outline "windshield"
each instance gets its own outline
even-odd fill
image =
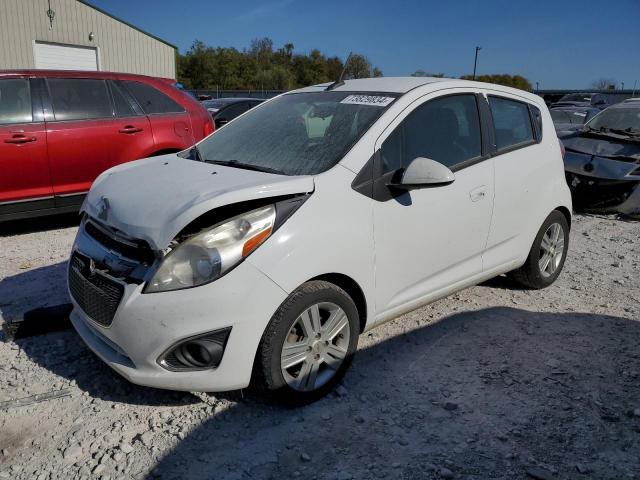
[[[587,118],[587,112],[581,111],[573,111],[557,110],[551,109],[550,112],[554,123],[584,124]]]
[[[359,94],[344,92],[319,92],[286,94],[251,110],[214,133],[198,145],[202,160],[213,162],[230,162],[241,168],[249,166],[266,171],[272,171],[287,175],[314,175],[332,168],[380,116],[398,95],[383,93]]]
[[[601,112],[585,125],[592,129],[605,131],[609,130],[622,131],[633,133],[640,133],[640,106],[611,107]]]

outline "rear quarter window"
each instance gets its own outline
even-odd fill
[[[529,104],[530,113],[533,120],[536,135],[536,139],[538,142],[542,140],[543,132],[543,125],[541,112],[539,108],[531,104]]]
[[[135,99],[146,114],[157,114],[180,113],[186,111],[183,107],[168,96],[150,85],[135,81],[123,81],[122,83]]]
[[[495,131],[496,145],[498,152],[515,146],[519,146],[534,141],[534,134],[530,117],[528,104],[522,102],[499,97],[489,96],[489,103],[493,119]]]

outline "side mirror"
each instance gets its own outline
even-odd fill
[[[408,190],[412,189],[439,186],[451,184],[455,179],[453,172],[443,164],[428,158],[417,157],[407,166],[403,173],[399,183],[390,185],[394,187]]]

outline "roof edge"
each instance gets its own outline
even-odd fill
[[[166,41],[161,38],[146,31],[102,9],[92,4],[87,0],[76,0],[76,1],[97,11],[115,20],[128,26],[133,29],[150,37],[166,45],[171,47],[178,52],[178,48],[174,45]]]

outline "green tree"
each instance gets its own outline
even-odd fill
[[[413,77],[430,77],[441,78],[445,77],[444,73],[430,73],[425,71],[421,69],[419,69],[410,75]]]
[[[500,74],[492,74],[490,75],[477,75],[475,79],[477,81],[502,85],[517,88],[523,90],[530,91],[532,90],[532,86],[528,79],[520,75]],[[473,79],[472,75],[462,75],[461,79],[469,80]]]
[[[327,58],[319,49],[313,49],[307,54],[295,53],[293,43],[285,43],[282,47],[275,49],[271,39],[265,37],[252,40],[248,48],[241,51],[234,48],[219,47],[213,48],[196,39],[192,45],[183,55],[177,55],[177,78],[187,88],[208,90],[217,89],[292,89],[302,86],[338,80],[343,70],[343,62],[336,56]],[[372,65],[364,55],[356,54],[351,57],[345,73],[345,78],[359,78],[375,76],[382,76],[382,71]]]
[[[380,77],[384,75],[379,68],[373,66],[367,57],[361,54],[353,53],[348,59],[345,70],[345,78],[349,78],[353,79],[375,77]]]
[[[600,78],[591,83],[592,88],[599,90],[615,90],[617,87],[618,81],[612,78]]]
[[[370,62],[364,55],[358,54],[352,54],[349,58],[347,62],[346,69],[346,78],[358,79],[359,78],[366,78],[371,76],[371,71],[372,67]]]

